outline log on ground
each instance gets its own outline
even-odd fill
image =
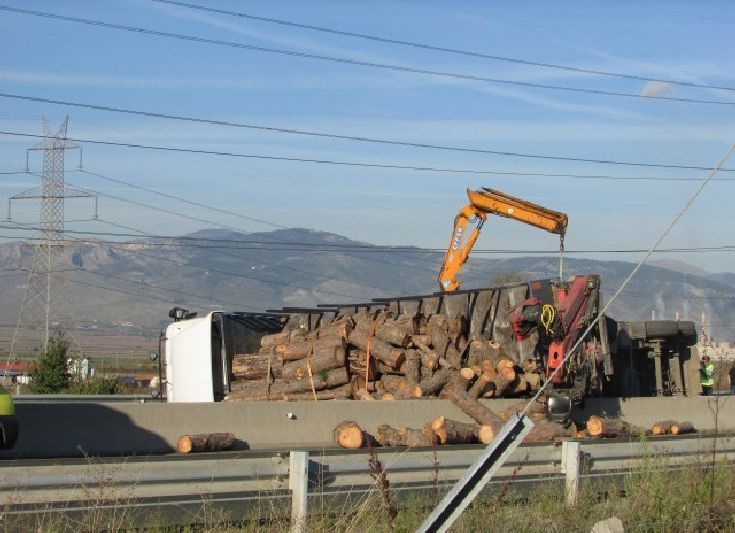
[[[180,453],[205,452],[212,452],[229,450],[235,444],[235,436],[231,433],[210,433],[208,434],[200,434],[184,435],[180,436],[177,442],[177,451]]]
[[[478,436],[479,426],[476,424],[457,421],[440,416],[431,422],[431,428],[437,436],[438,443],[442,445],[447,444],[466,444],[478,442]]]
[[[652,434],[656,436],[660,435],[664,435],[671,432],[671,428],[677,424],[677,422],[673,420],[665,420],[654,423],[651,429]]]
[[[590,437],[602,438],[627,437],[632,435],[631,425],[623,420],[597,417],[593,415],[587,422],[586,428],[587,432]]]
[[[678,422],[670,428],[670,433],[673,435],[678,435],[691,433],[695,433],[695,428],[691,422]]]
[[[351,449],[356,449],[362,447],[365,440],[365,431],[354,421],[350,420],[346,420],[339,423],[335,428],[333,434],[335,442],[344,448]]]

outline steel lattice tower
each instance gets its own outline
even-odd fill
[[[65,150],[80,148],[66,140],[68,121],[67,116],[56,133],[52,133],[47,121],[43,119],[44,140],[27,152],[40,151],[43,155],[43,169],[40,186],[14,196],[9,200],[40,199],[39,231],[37,243],[34,247],[33,259],[17,323],[11,343],[9,360],[16,360],[19,349],[17,345],[22,331],[34,331],[45,352],[54,329],[63,330],[70,308],[66,287],[65,272],[69,271],[69,262],[66,258],[64,228],[64,202],[66,198],[96,198],[93,194],[65,187],[64,162]],[[7,215],[10,220],[10,201]]]

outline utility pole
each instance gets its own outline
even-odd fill
[[[64,203],[66,198],[95,198],[95,219],[96,217],[96,196],[88,192],[65,187],[64,166],[65,150],[80,149],[79,169],[82,163],[81,148],[67,140],[68,117],[66,117],[56,133],[52,132],[46,119],[42,120],[44,135],[42,142],[26,151],[26,171],[30,172],[29,157],[31,152],[40,151],[43,156],[43,168],[40,185],[11,197],[8,202],[8,220],[11,220],[12,200],[40,200],[38,237],[34,246],[33,259],[15,330],[12,338],[8,361],[16,360],[19,349],[18,342],[23,331],[36,331],[41,334],[35,340],[41,342],[45,353],[53,329],[64,327],[64,312],[70,308],[65,285],[65,272],[70,269],[65,250],[64,221]]]

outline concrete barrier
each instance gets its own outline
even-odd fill
[[[348,401],[190,404],[46,403],[20,404],[15,408],[20,424],[20,437],[14,449],[0,453],[0,458],[72,457],[85,455],[157,454],[173,452],[178,436],[189,433],[233,432],[239,440],[237,446],[241,449],[317,449],[334,446],[332,432],[335,425],[343,419],[353,419],[372,432],[380,423],[417,427],[440,415],[464,421],[470,421],[456,406],[445,400],[418,400],[361,402]],[[576,413],[577,418],[584,420],[593,414],[621,417],[633,424],[648,427],[658,420],[669,419],[692,421],[699,430],[713,430],[716,420],[720,429],[735,429],[735,397],[724,396],[712,398],[643,398],[623,399],[599,398],[587,400],[585,407]],[[491,409],[500,410],[519,400],[487,400]]]

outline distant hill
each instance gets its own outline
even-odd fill
[[[87,243],[69,246],[67,251],[69,290],[75,309],[75,323],[87,327],[113,328],[159,327],[168,322],[167,313],[174,304],[202,312],[218,309],[258,310],[323,303],[361,302],[377,297],[431,293],[436,290],[436,278],[442,255],[411,248],[375,251],[368,243],[356,242],[340,235],[303,229],[290,229],[247,234],[212,228],[185,236],[169,244],[143,239],[133,244]],[[708,314],[712,323],[731,326],[714,330],[715,339],[723,341],[735,340],[735,298],[735,274],[708,274],[686,273],[659,266],[645,266],[610,310],[614,317],[628,320],[647,319],[655,309],[657,318],[672,318],[677,310],[682,319],[699,320],[702,311]],[[462,273],[463,288],[489,286],[508,273],[518,273],[526,279],[558,277],[557,258],[533,257],[487,259],[473,256]],[[30,267],[33,248],[17,243],[0,244],[0,292],[4,306],[0,306],[0,323],[15,323],[26,282],[27,273],[5,271],[19,266]],[[565,274],[596,273],[602,275],[605,297],[609,298],[633,267],[632,263],[568,258],[565,262]]]

